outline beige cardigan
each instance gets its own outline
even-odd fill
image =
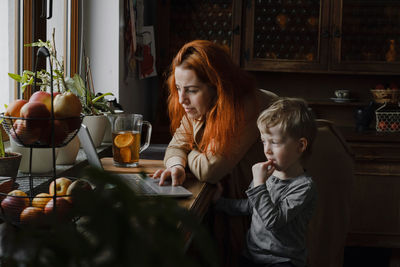
[[[166,150],[164,161],[166,168],[176,164],[181,164],[189,167],[190,171],[201,181],[212,183],[216,183],[229,174],[233,180],[243,179],[247,181],[251,181],[251,166],[255,163],[265,159],[263,155],[262,145],[259,141],[259,132],[256,123],[257,118],[260,112],[269,106],[271,102],[277,95],[264,90],[256,90],[256,98],[248,97],[245,104],[245,120],[246,126],[237,137],[232,146],[232,152],[229,158],[218,155],[213,155],[210,153],[205,154],[196,149],[190,150],[189,137],[194,136],[195,144],[200,141],[204,128],[204,122],[191,119],[184,116],[179,127],[176,131]],[[241,189],[244,191],[247,187],[247,185]]]

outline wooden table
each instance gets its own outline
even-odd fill
[[[215,190],[215,186],[207,183],[201,182],[195,177],[191,173],[187,173],[187,178],[184,183],[183,186],[190,191],[193,195],[190,197],[178,199],[178,204],[182,207],[186,208],[201,219],[202,219],[208,208]],[[113,165],[113,161],[111,157],[105,157],[101,159],[104,170],[117,173],[136,173],[145,172],[151,175],[158,169],[162,169],[165,168],[162,160],[148,159],[141,159],[139,162],[139,166],[135,168],[127,168],[117,167]]]
[[[188,210],[197,217],[201,222],[208,209],[213,195],[216,189],[215,186],[207,183],[201,182],[191,173],[186,173],[186,179],[183,186],[193,194],[191,197],[177,199],[177,204]],[[110,157],[101,158],[102,165],[105,171],[117,173],[137,173],[144,172],[150,175],[152,175],[156,170],[165,168],[162,160],[152,159],[139,159],[139,166],[135,168],[127,168],[117,167],[113,165],[113,159]],[[185,250],[189,249],[193,236],[191,232],[185,231]]]

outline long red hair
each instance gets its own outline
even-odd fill
[[[184,45],[177,54],[172,62],[169,76],[167,81],[169,90],[168,105],[168,110],[171,123],[171,131],[173,134],[180,125],[181,119],[185,116],[185,112],[179,101],[175,81],[175,68],[179,66],[194,71],[200,81],[208,85],[211,89],[216,91],[216,96],[215,101],[203,119],[206,121],[204,133],[198,148],[202,153],[209,152],[214,154],[229,155],[231,145],[236,134],[243,130],[244,122],[244,105],[245,95],[254,93],[255,87],[254,80],[244,71],[237,66],[232,60],[226,47],[204,40],[195,40]],[[192,138],[192,146],[194,142]]]

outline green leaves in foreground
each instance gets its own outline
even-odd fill
[[[77,199],[74,206],[74,213],[79,219],[76,223],[56,224],[47,230],[23,229],[16,229],[14,237],[8,239],[6,257],[2,257],[2,263],[18,266],[155,266],[216,266],[216,252],[207,231],[200,225],[199,220],[192,215],[186,210],[179,207],[174,199],[158,197],[142,197],[137,195],[125,185],[124,181],[120,178],[95,169],[90,169],[86,174],[89,181],[96,186],[95,190],[77,195]],[[185,250],[185,231],[190,231],[193,235],[192,245],[196,252],[196,259],[192,258]],[[25,265],[21,265],[21,255],[26,255]]]

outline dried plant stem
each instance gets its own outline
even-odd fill
[[[89,94],[91,94],[94,98],[95,92],[94,85],[92,75],[90,66],[90,62],[89,57],[86,57],[86,78],[87,86],[89,90]],[[91,104],[91,111],[92,113],[96,113],[93,106]],[[92,99],[89,100],[92,101]]]

